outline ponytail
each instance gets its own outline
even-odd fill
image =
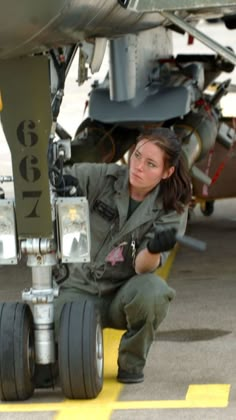
[[[186,165],[183,155],[181,155],[175,167],[175,170],[172,175],[168,178],[162,180],[160,184],[160,191],[162,195],[163,199],[163,206],[166,211],[173,209],[178,213],[182,213],[186,205],[188,205],[191,199],[192,195],[191,180]]]

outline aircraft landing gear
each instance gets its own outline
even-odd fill
[[[92,302],[84,300],[78,302],[70,302],[65,304],[62,311],[59,330],[58,351],[59,349],[59,370],[61,386],[64,394],[67,398],[74,399],[86,399],[95,398],[101,390],[103,385],[103,338],[100,317]]]
[[[24,303],[1,303],[0,306],[0,389],[0,397],[2,401],[11,401],[24,400],[30,398],[34,391],[35,386],[34,381],[34,370],[35,366],[34,357],[34,342],[33,319],[32,314],[28,305]]]
[[[1,225],[0,264],[16,264],[23,254],[27,259],[27,264],[32,270],[32,287],[22,292],[23,303],[0,303],[0,399],[4,401],[13,401],[24,400],[31,397],[37,384],[37,370],[42,372],[41,368],[53,367],[57,364],[54,331],[54,300],[58,295],[58,287],[52,279],[52,270],[59,260],[63,262],[85,262],[89,259],[90,249],[90,239],[83,244],[83,253],[77,251],[80,235],[89,234],[88,208],[84,198],[75,196],[73,204],[69,196],[67,203],[55,199],[55,189],[59,184],[49,183],[48,174],[53,167],[55,157],[51,152],[48,142],[52,145],[54,136],[54,124],[51,118],[51,103],[48,56],[40,55],[13,60],[6,60],[1,65],[1,92],[6,99],[1,119],[11,152],[15,187],[14,203],[5,199],[0,189]],[[61,324],[59,342],[59,370],[64,394],[70,398],[95,398],[102,389],[103,381],[103,348],[102,331],[98,315],[92,304],[86,302],[82,304],[69,303],[64,309]],[[67,146],[62,142],[60,150],[60,159],[66,157],[68,152]],[[52,181],[59,170],[55,170],[51,174]],[[84,223],[79,223],[82,232],[78,232],[78,219]],[[77,248],[74,253],[74,242]],[[14,79],[14,89],[11,83]]]
[[[59,368],[60,385],[65,396],[71,399],[89,399],[96,398],[103,386],[103,371],[104,365],[103,342],[103,336],[100,317],[92,302],[80,300],[82,302],[72,302],[65,304],[62,312],[60,324],[58,346],[59,358],[58,362]],[[28,399],[32,396],[36,387],[35,376],[36,366],[35,345],[33,315],[29,306],[25,303],[7,303],[0,303],[0,400],[5,401],[19,401]]]

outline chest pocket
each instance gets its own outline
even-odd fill
[[[93,212],[94,212],[102,218],[106,220],[108,222],[113,222],[118,215],[117,209],[115,209],[110,206],[101,200],[100,199],[96,199],[93,205]]]
[[[92,245],[91,249],[93,255],[97,255],[98,251],[100,253],[101,249],[106,243],[112,239],[113,231],[115,231],[115,223],[118,219],[118,214],[117,210],[103,200],[97,198],[94,202],[90,208],[90,224],[92,236],[91,239],[91,245]]]

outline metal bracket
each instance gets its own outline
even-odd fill
[[[234,65],[236,65],[236,56],[232,51],[227,48],[223,47],[218,43],[191,25],[175,14],[170,12],[162,11],[161,13],[163,17],[167,18],[169,20],[197,39],[211,49],[216,52]]]
[[[48,289],[38,290],[32,288],[28,289],[25,289],[22,293],[22,300],[26,302],[29,302],[35,304],[40,303],[44,303],[44,304],[53,302],[55,297],[58,297],[59,293],[59,288],[57,287],[56,287]]]

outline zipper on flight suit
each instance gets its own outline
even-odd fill
[[[131,248],[132,258],[133,266],[135,266],[136,250],[136,244],[134,239],[134,235],[132,233]]]
[[[105,237],[102,242],[102,243],[99,248],[99,249],[94,257],[94,263],[96,260],[98,255],[102,249],[104,245],[107,240],[109,235],[111,235],[111,239],[112,237],[112,229],[114,228],[115,224],[115,222],[113,222],[112,225],[110,225],[107,233]]]
[[[91,260],[90,269],[90,273],[93,277],[95,281],[96,284],[98,279],[99,280],[103,275],[105,270],[105,262],[104,265],[103,272],[97,273],[97,269],[95,269],[94,265],[96,265],[96,260],[105,243],[110,235],[112,236],[112,229],[113,229],[115,225],[115,220],[109,227],[108,231],[105,237],[102,242],[102,243],[93,259],[93,263]],[[98,287],[98,295],[101,296],[101,292]]]

